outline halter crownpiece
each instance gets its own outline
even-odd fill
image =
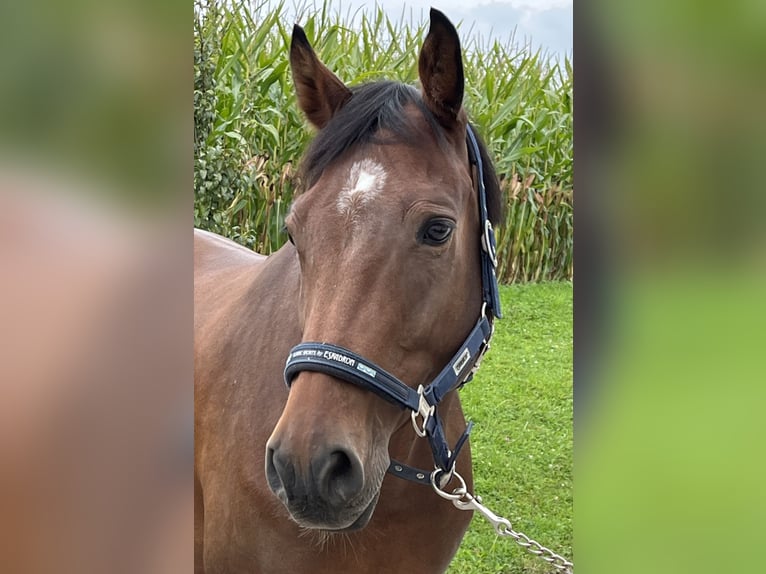
[[[467,125],[467,142],[469,162],[477,168],[477,189],[481,236],[482,308],[478,321],[457,352],[430,384],[413,389],[375,364],[346,348],[326,343],[304,342],[293,347],[287,358],[284,373],[285,381],[289,389],[295,377],[302,371],[319,372],[361,387],[398,406],[410,410],[414,429],[419,436],[426,437],[431,448],[440,482],[446,483],[452,475],[456,459],[472,428],[470,422],[453,449],[449,449],[442,422],[436,408],[446,394],[471,380],[489,346],[494,331],[493,319],[502,317],[496,273],[496,245],[493,227],[489,218],[482,160],[479,146],[472,128]],[[397,476],[424,484],[432,484],[431,472],[413,468],[397,461],[392,461],[388,471]]]

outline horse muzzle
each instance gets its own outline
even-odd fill
[[[364,468],[358,456],[349,449],[337,446],[317,449],[304,468],[290,450],[270,441],[266,454],[266,475],[271,490],[281,500],[296,523],[307,528],[337,531],[347,531],[361,529],[369,522],[377,502],[380,488],[371,488],[366,484]]]

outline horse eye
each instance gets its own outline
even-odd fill
[[[431,245],[440,245],[445,243],[449,238],[454,228],[454,222],[444,219],[434,219],[427,222],[421,233],[421,240],[425,243]]]
[[[285,226],[282,227],[282,233],[283,231],[286,235],[287,234],[288,239],[291,244],[295,245],[295,244],[294,240],[287,227]]]

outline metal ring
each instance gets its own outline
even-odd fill
[[[493,269],[497,268],[496,247],[497,246],[493,247],[490,240],[490,234],[493,233],[493,228],[490,220],[485,218],[484,232],[482,236],[482,243],[485,251],[489,257],[492,263]]]
[[[455,489],[450,494],[437,485],[437,478],[439,473],[445,472],[438,468],[431,473],[430,481],[432,486],[438,495],[448,500],[454,501],[458,501],[464,498],[467,493],[467,486],[463,478],[457,471],[453,471],[453,476],[460,482],[460,486]]]

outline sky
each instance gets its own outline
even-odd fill
[[[410,12],[414,21],[428,21],[428,9],[432,6],[444,12],[453,23],[463,22],[459,29],[463,37],[469,33],[485,38],[492,37],[504,41],[515,31],[515,40],[520,44],[530,44],[535,51],[539,47],[553,55],[572,56],[573,36],[572,26],[573,14],[573,0],[502,0],[498,1],[478,0],[376,0],[387,14],[397,20],[401,17],[403,8],[406,7],[405,19],[410,20]],[[360,7],[372,7],[375,3],[362,0],[341,0],[331,2],[332,7],[344,14]]]

